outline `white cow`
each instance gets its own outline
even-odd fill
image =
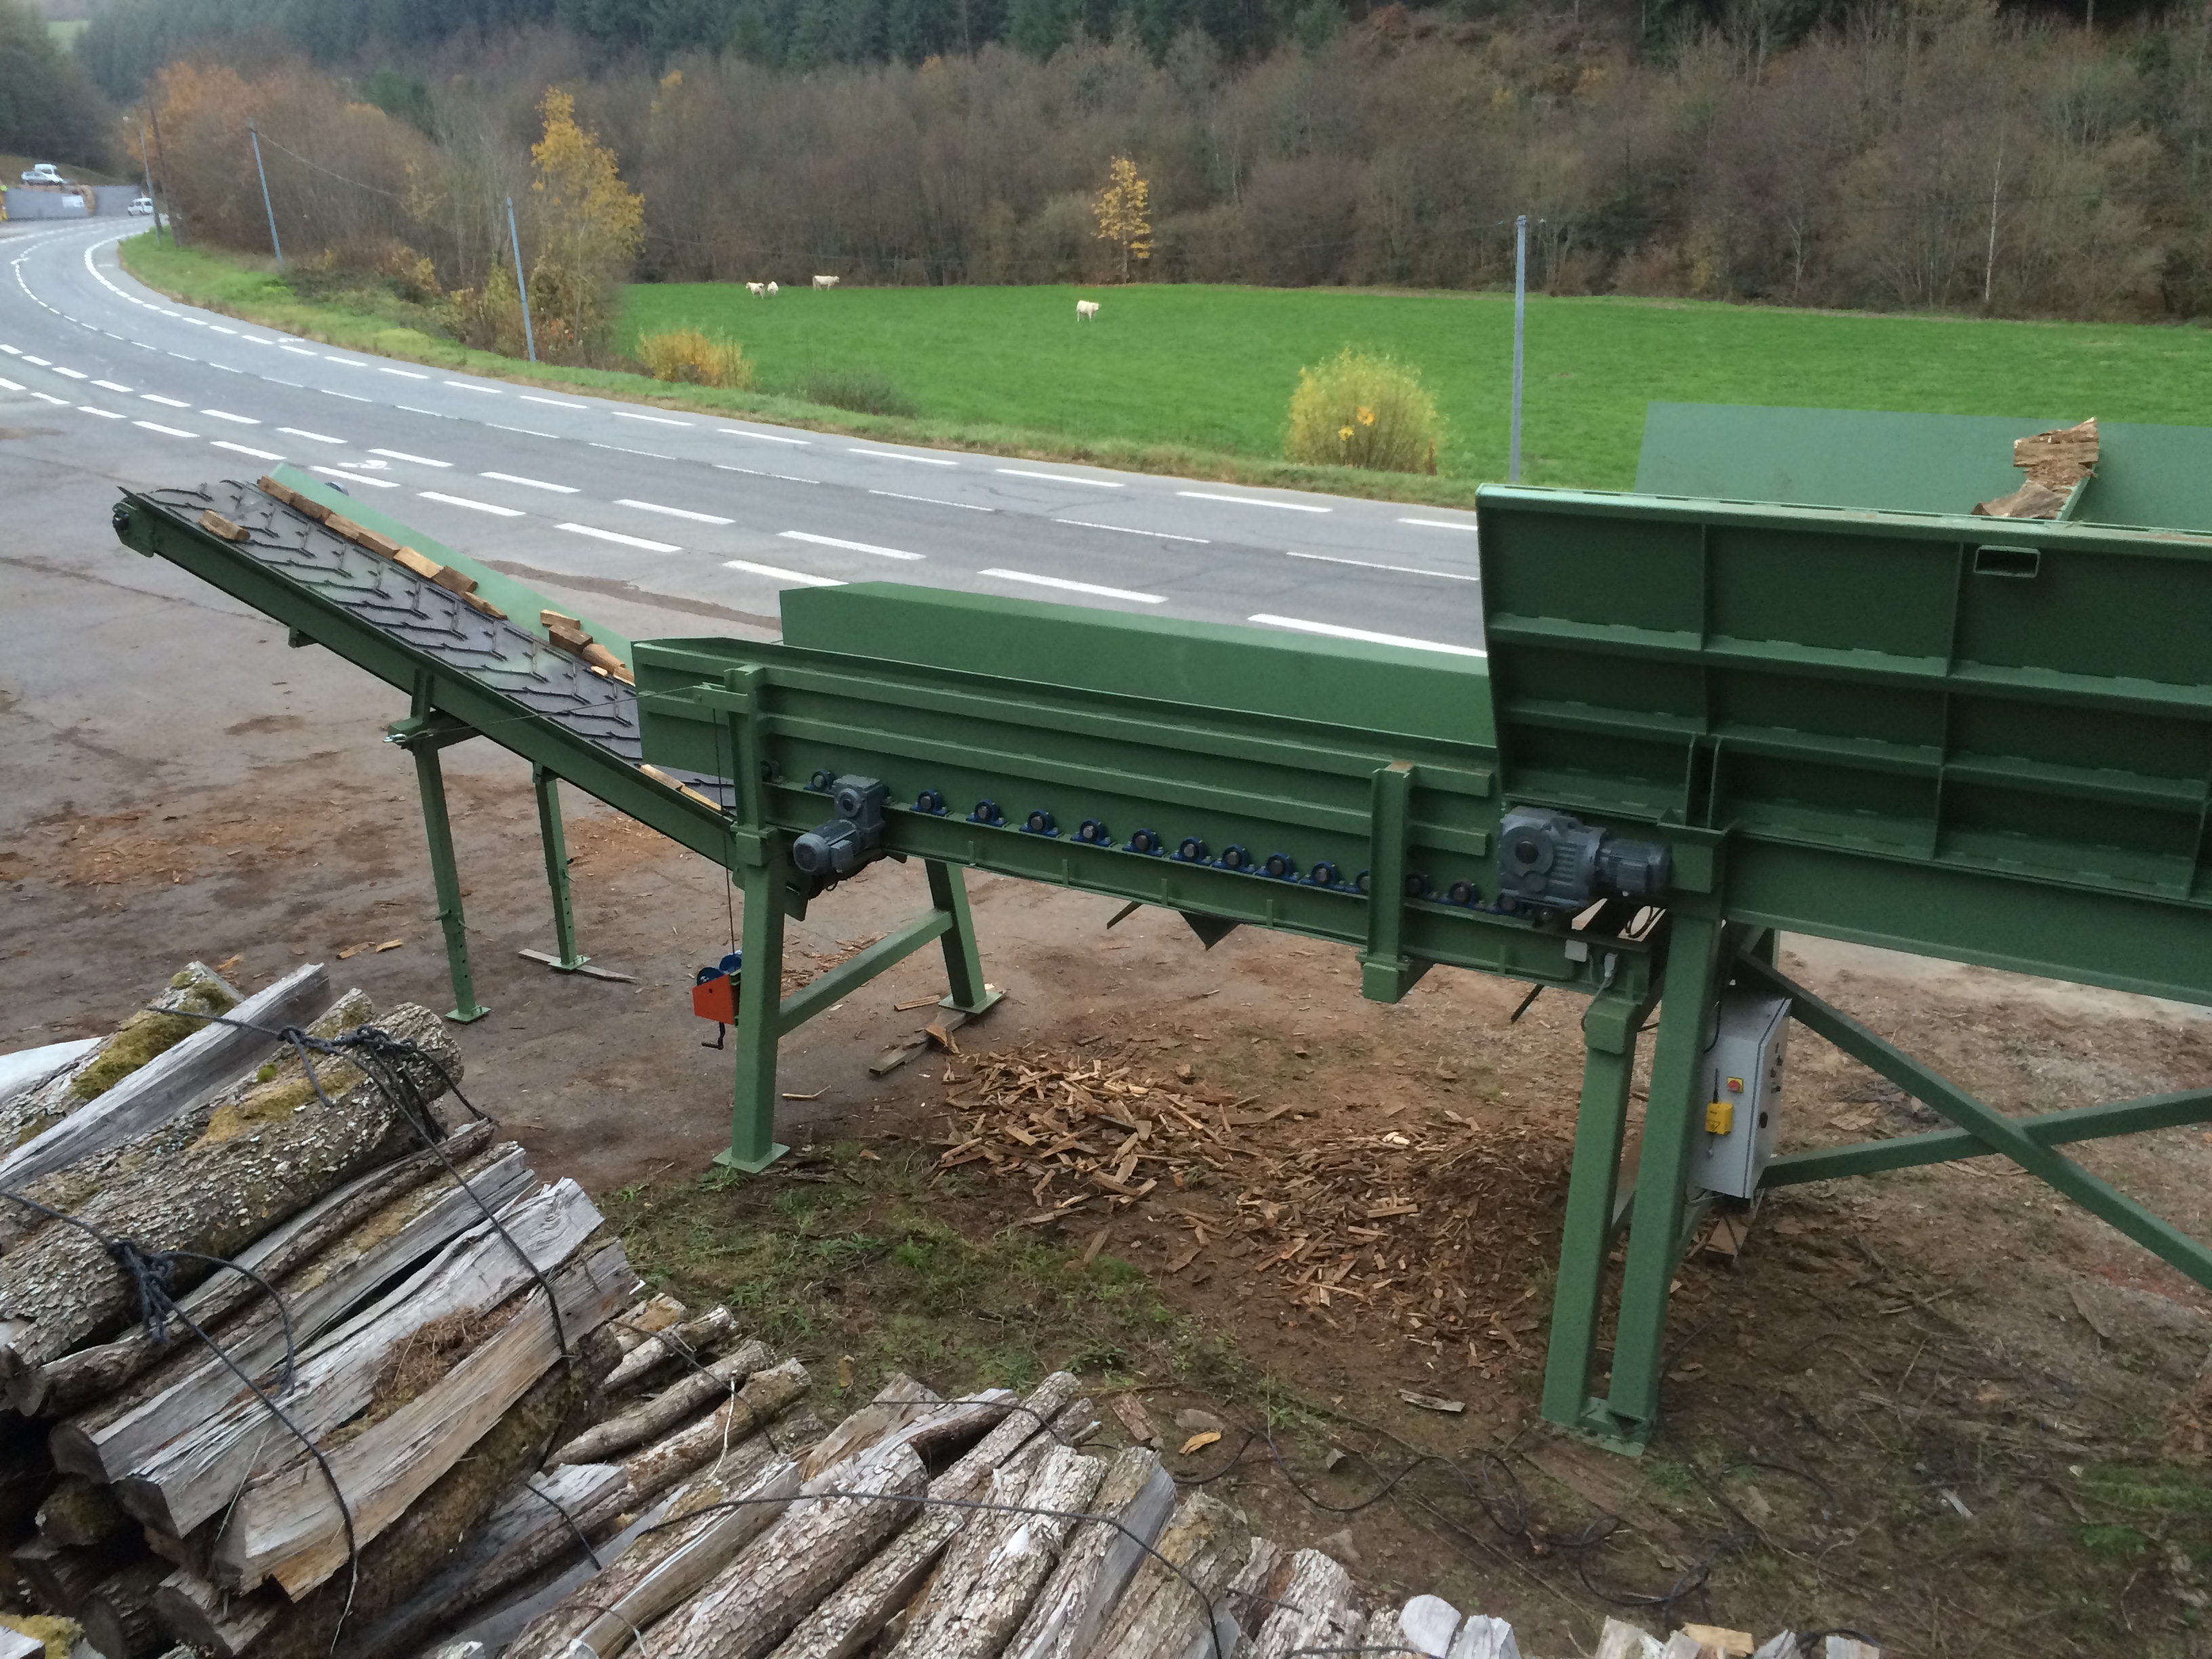
[[[823,275],[817,274],[811,277],[811,286],[817,290],[828,290],[836,287],[840,278],[835,275]]]
[[[1079,321],[1095,319],[1100,309],[1099,303],[1092,301],[1079,300],[1076,303],[1076,313]]]
[[[767,297],[775,297],[779,292],[778,283],[771,281],[766,284],[765,291]]]
[[[764,297],[766,293],[766,285],[758,282],[746,282],[745,286],[752,297]]]

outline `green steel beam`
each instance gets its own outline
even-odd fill
[[[815,979],[803,988],[782,998],[777,1021],[781,1033],[785,1035],[896,963],[945,934],[954,927],[955,918],[949,911],[933,908]]]
[[[1774,1188],[1992,1155],[1992,1148],[1966,1129],[1951,1129],[1778,1156],[1769,1164],[1761,1179],[1761,1187]],[[2212,1089],[2166,1094],[2013,1120],[2038,1146],[2049,1146],[2212,1121]]]
[[[1765,963],[1739,957],[1736,972],[1753,984],[1791,1000],[1791,1016],[1838,1048],[1937,1110],[1988,1152],[2002,1154],[2208,1289],[2212,1289],[2212,1252],[2105,1181],[2055,1152],[2020,1121],[2007,1116],[1967,1094]]]
[[[570,876],[559,796],[559,776],[544,766],[534,764],[532,772],[541,836],[541,843],[554,915],[556,959],[550,965],[558,971],[574,972],[590,961],[576,949]]]
[[[454,1004],[445,1018],[458,1024],[473,1023],[490,1012],[477,1000],[467,946],[465,915],[439,752],[443,744],[434,740],[408,743],[415,763],[438,908],[437,913],[447,957]]]

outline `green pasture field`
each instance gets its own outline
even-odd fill
[[[1390,353],[1419,368],[1449,425],[1438,470],[1468,482],[1505,477],[1509,434],[1512,307],[1510,295],[1176,286],[786,289],[774,301],[753,299],[740,284],[635,284],[626,296],[623,345],[644,333],[690,325],[735,337],[757,362],[763,389],[798,393],[816,369],[875,369],[911,396],[926,422],[1023,428],[1085,443],[1164,444],[1261,460],[1279,458],[1297,373],[1346,345]],[[1665,399],[2212,425],[2212,331],[2202,327],[2002,322],[1941,316],[1837,313],[1682,301],[1532,297],[1528,309],[1523,478],[1536,483],[1622,488],[1632,483],[1646,403]],[[1095,321],[1077,323],[1078,297],[1101,302]]]

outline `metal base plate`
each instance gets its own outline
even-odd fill
[[[736,1157],[732,1150],[726,1149],[717,1154],[713,1162],[719,1167],[754,1174],[761,1173],[791,1150],[782,1143],[774,1143],[765,1158],[756,1160],[741,1159]]]

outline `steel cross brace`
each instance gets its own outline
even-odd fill
[[[1778,1159],[1767,1180],[1802,1181],[1991,1153],[2002,1154],[2204,1287],[2212,1288],[2212,1251],[2114,1187],[2051,1148],[2057,1145],[2212,1119],[2212,1091],[2191,1091],[2025,1119],[2009,1117],[1969,1095],[1764,962],[1739,957],[1735,971],[1750,982],[1791,1000],[1792,1018],[1950,1120],[1954,1130]]]

